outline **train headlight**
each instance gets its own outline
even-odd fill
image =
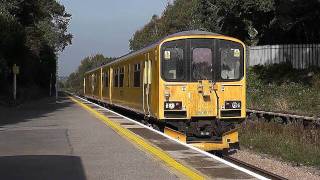
[[[168,102],[164,102],[164,109],[167,110],[181,110],[182,108],[182,102],[176,101],[166,101]]]
[[[225,101],[225,109],[241,109],[241,101]]]

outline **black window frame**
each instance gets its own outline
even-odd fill
[[[109,74],[107,69],[104,73],[104,85],[105,87],[109,87]]]
[[[230,82],[239,81],[243,79],[244,75],[244,60],[245,62],[244,55],[244,48],[242,44],[238,42],[224,39],[217,39],[215,40],[217,45],[215,48],[216,48],[216,55],[218,60],[216,65],[214,66],[217,68],[216,75],[216,80],[214,81],[221,82]],[[221,77],[221,53],[219,49],[220,47],[221,49],[220,43],[224,41],[225,43],[226,41],[229,42],[237,44],[240,50],[240,67],[239,78],[235,79],[225,79]]]
[[[118,76],[119,80],[119,87],[123,87],[124,85],[124,67],[120,67],[119,69],[119,73],[118,75],[119,77]]]
[[[208,80],[213,81],[214,81],[215,77],[216,70],[215,67],[216,54],[215,51],[215,39],[209,38],[192,38],[188,39],[190,46],[188,49],[190,54],[188,64],[190,64],[189,75],[190,73],[190,81],[188,82],[197,82],[200,80],[204,80],[202,79],[194,79],[193,74],[192,64],[193,60],[193,50],[199,48],[206,48],[211,50],[211,56],[212,70],[211,79]],[[203,41],[203,40],[208,41],[205,43],[201,43],[195,41]]]
[[[119,68],[115,68],[114,71],[113,75],[114,73],[114,85],[113,83],[114,87],[118,87],[119,85]]]
[[[189,43],[186,41],[189,39],[176,39],[178,40],[168,41],[166,42],[161,45],[161,48],[160,52],[161,52],[160,58],[161,66],[160,64],[161,70],[161,75],[162,79],[166,81],[167,82],[188,82],[189,78],[190,80],[189,73],[190,75],[189,71],[190,67],[189,66],[190,62],[189,64],[190,59],[189,56],[190,56],[189,49],[191,49],[187,47],[189,47]],[[183,55],[185,62],[183,65],[184,67],[184,71],[183,78],[170,79],[166,79],[164,73],[164,65],[163,61],[165,61],[163,57],[164,57],[165,48],[163,48],[163,46],[177,42],[178,41],[184,41],[180,43],[183,44]]]
[[[126,73],[127,71],[126,75],[127,81],[125,82],[127,82],[126,86],[129,87],[130,87],[130,80],[131,74],[130,76],[131,70],[130,72],[131,68],[131,64],[129,64],[128,66],[127,64]]]
[[[192,58],[192,46],[191,41],[195,39],[208,39],[212,41],[212,60],[213,58],[212,67],[213,74],[212,81],[215,82],[230,82],[239,81],[243,79],[244,77],[244,65],[245,61],[244,56],[244,51],[245,47],[239,42],[225,39],[211,38],[188,38],[184,39],[179,39],[171,41],[164,42],[160,47],[160,70],[161,78],[166,82],[196,82],[200,80],[193,80],[192,75]],[[166,79],[164,75],[162,74],[164,73],[163,68],[164,70],[163,62],[164,50],[163,46],[167,44],[165,43],[176,41],[178,40],[184,40],[185,42],[184,57],[186,58],[185,61],[185,70],[186,68],[185,74],[185,78],[181,80],[178,80]],[[237,44],[240,50],[240,71],[239,78],[237,79],[223,79],[221,76],[221,59],[219,48],[221,43],[226,41],[229,42]]]
[[[138,63],[134,64],[133,79],[133,87],[141,87],[141,63]]]

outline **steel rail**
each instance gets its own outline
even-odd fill
[[[231,157],[227,155],[223,155],[222,158],[225,159],[225,160],[238,165],[243,167],[256,173],[267,178],[274,180],[286,180],[288,179],[283,177],[273,173],[260,168],[248,163],[242,161],[238,159]]]

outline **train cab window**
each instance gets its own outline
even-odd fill
[[[104,81],[105,87],[109,87],[109,76],[108,71],[104,73]]]
[[[141,64],[135,64],[134,67],[134,85],[133,83],[134,87],[140,87],[140,80],[141,76],[140,78],[141,74]]]
[[[185,57],[185,40],[177,40],[173,41],[167,42],[162,45],[162,61],[161,65],[162,69],[162,76],[165,80],[170,81],[181,81],[185,79],[186,62]]]
[[[195,80],[212,80],[213,76],[212,70],[213,72],[212,59],[212,50],[209,48],[194,48],[192,51],[192,79]]]
[[[191,50],[190,48],[191,56],[191,77],[192,81],[205,80],[212,80],[213,78],[213,43],[212,39],[198,38],[200,39],[191,39]]]
[[[123,87],[124,81],[124,67],[121,67],[119,70],[119,87]]]
[[[119,83],[119,69],[114,69],[114,87],[118,87]]]
[[[220,63],[221,74],[221,78],[224,80],[236,80],[241,78],[242,74],[242,63],[243,65],[242,59],[243,49],[241,45],[241,44],[229,41],[221,41],[219,50],[220,52],[220,57],[221,65]]]

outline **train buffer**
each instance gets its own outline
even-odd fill
[[[0,109],[0,173],[2,179],[74,179],[81,180],[90,179],[217,179],[262,179],[264,178],[250,171],[222,161],[198,150],[170,139],[143,125],[114,112],[77,97],[73,97],[63,94],[56,103],[54,99],[47,99],[24,105],[15,109]]]

